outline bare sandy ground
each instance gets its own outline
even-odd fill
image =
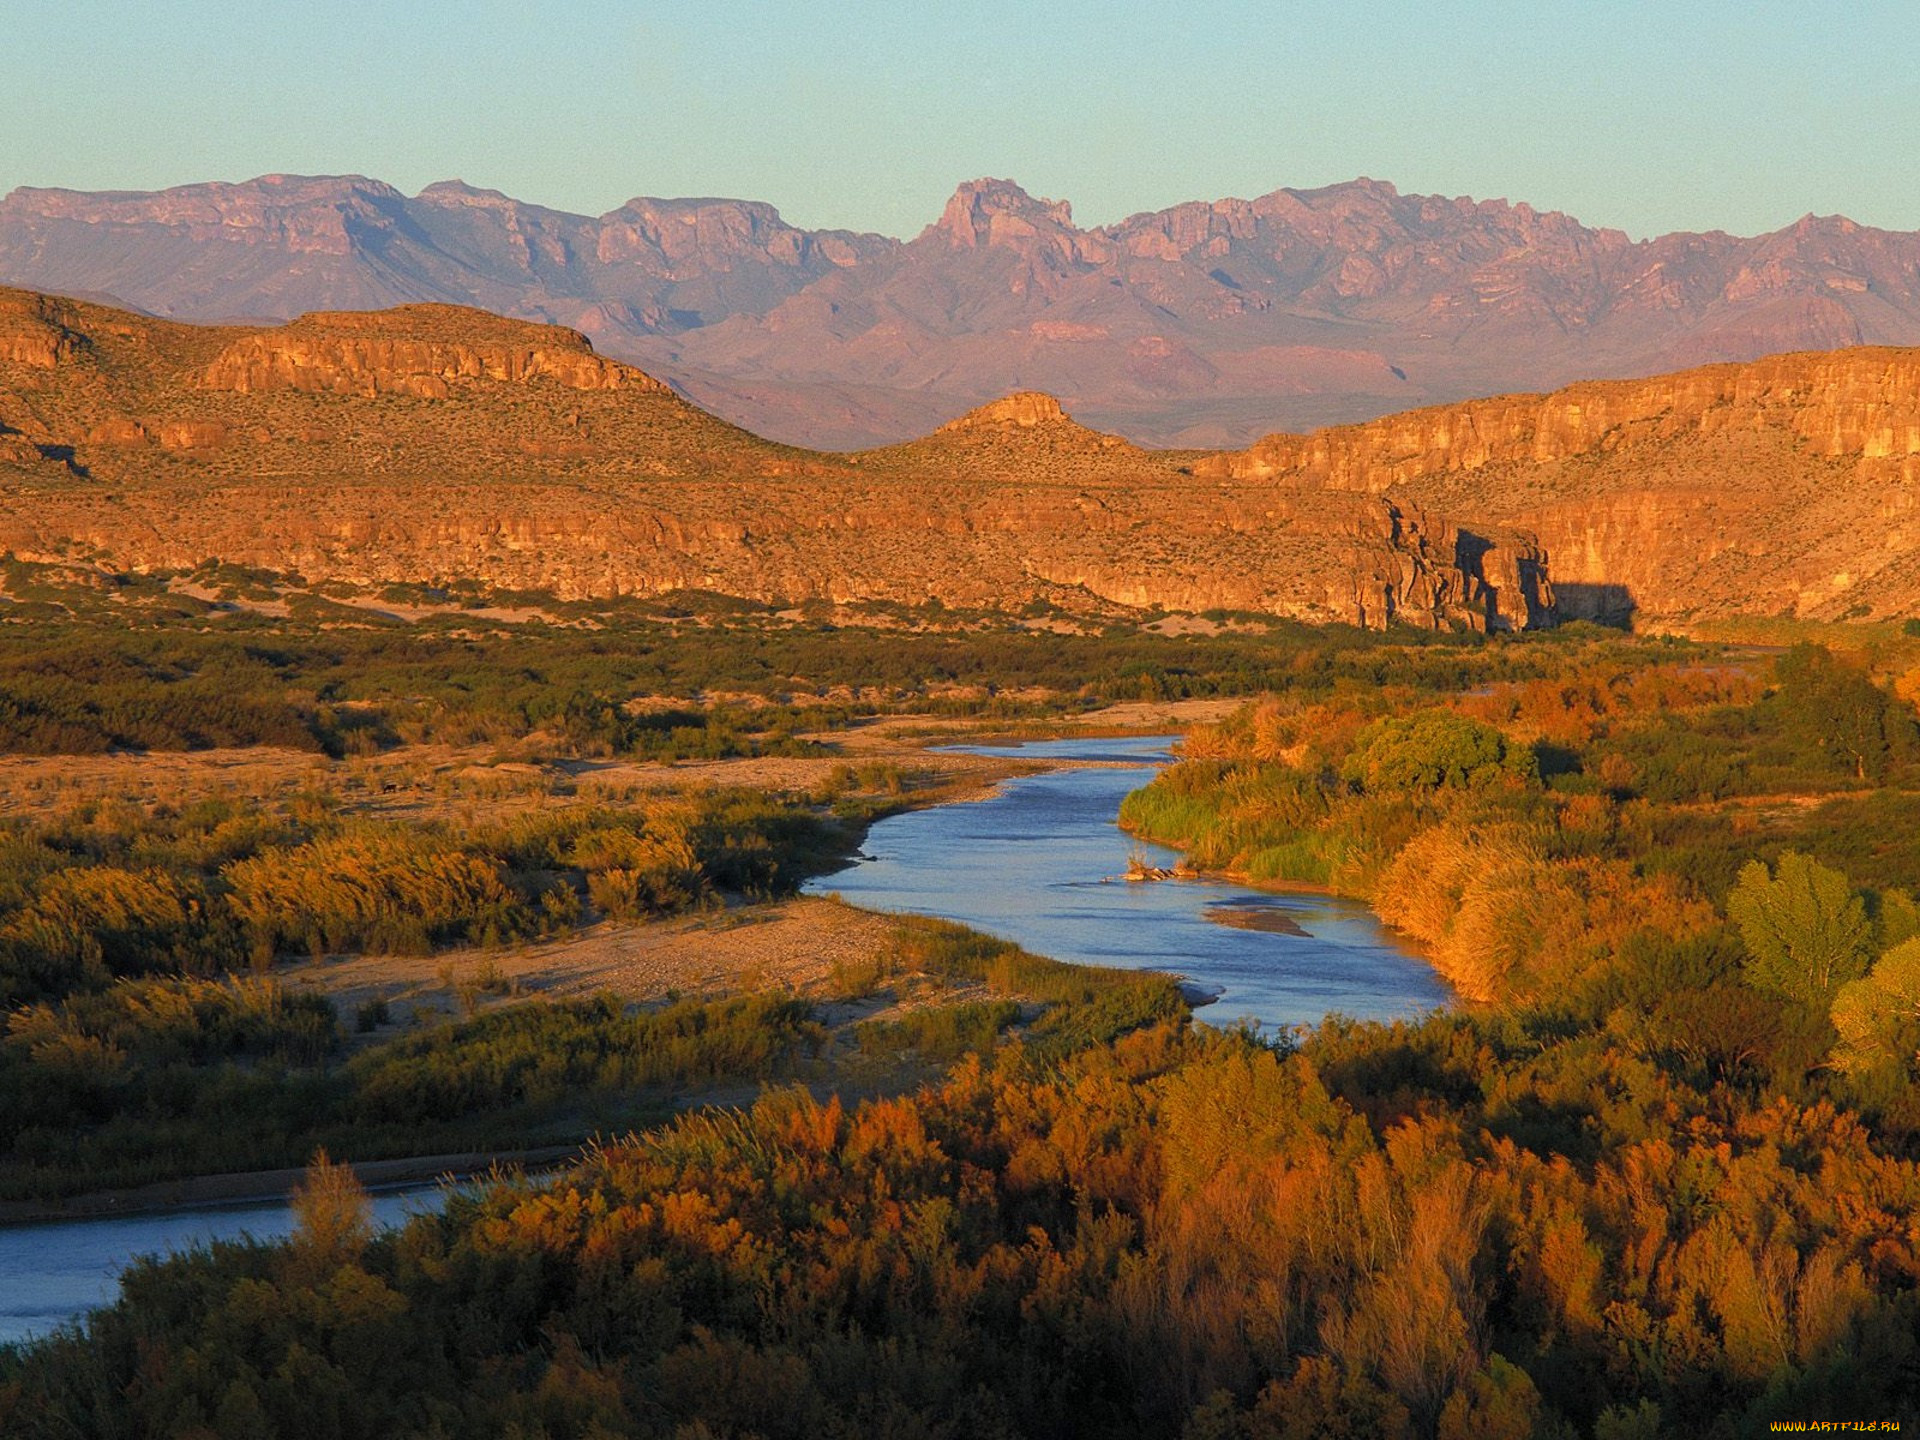
[[[463,988],[480,1005],[500,996],[586,997],[608,991],[627,1002],[658,1003],[675,996],[695,997],[778,989],[818,995],[828,988],[837,967],[856,968],[885,956],[892,942],[893,922],[887,917],[822,898],[799,898],[652,923],[598,922],[569,937],[509,948],[452,950],[421,957],[365,956],[305,962],[275,971],[284,984],[323,991],[346,1009],[380,997],[394,1003],[396,1021],[404,1012],[452,1011],[463,1006]]]

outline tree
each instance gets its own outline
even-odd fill
[[[1833,1057],[1839,1068],[1857,1073],[1885,1064],[1910,1062],[1920,1048],[1920,937],[1906,940],[1883,956],[1866,977],[1840,987],[1834,998],[1830,1017],[1840,1038]]]
[[[1745,976],[1755,986],[1802,1002],[1826,1005],[1836,989],[1864,974],[1872,930],[1862,898],[1854,892],[1845,875],[1791,850],[1782,855],[1774,871],[1758,860],[1745,866],[1725,905],[1729,916],[1737,924],[1748,953]]]
[[[1776,662],[1780,704],[1789,734],[1802,746],[1821,753],[1858,779],[1880,783],[1886,779],[1891,764],[1911,759],[1916,748],[1915,722],[1911,711],[1862,672],[1836,659],[1822,646],[1798,644]]]
[[[350,1165],[333,1162],[324,1148],[317,1150],[291,1200],[296,1221],[295,1252],[303,1259],[311,1262],[315,1276],[359,1259],[371,1235],[371,1199]]]
[[[1531,747],[1511,745],[1498,728],[1437,708],[1406,717],[1386,717],[1360,731],[1341,773],[1369,792],[1409,792],[1483,787],[1507,778],[1531,785],[1539,782],[1538,764]]]

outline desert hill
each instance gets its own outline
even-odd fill
[[[206,321],[444,301],[574,328],[747,429],[804,444],[848,449],[907,439],[1009,391],[1046,390],[1090,424],[1152,445],[1242,445],[1265,431],[1361,420],[1422,405],[1598,377],[1631,377],[1791,350],[1920,342],[1920,237],[1811,216],[1767,236],[1679,233],[1643,240],[1507,201],[1405,195],[1375,180],[1182,205],[1082,229],[1065,203],[1033,197],[1008,180],[962,184],[934,223],[910,240],[792,227],[764,203],[722,199],[637,199],[598,218],[568,214],[450,181],[410,196],[365,177],[270,177],[131,194],[20,188],[0,201],[0,282],[118,299],[160,315]]]
[[[1150,451],[1076,425],[1047,395],[1008,396],[917,442],[851,455],[815,453],[767,442],[705,414],[638,369],[602,358],[578,332],[428,304],[369,314],[314,313],[283,326],[200,328],[22,291],[0,291],[0,548],[31,559],[84,559],[113,568],[188,568],[210,558],[366,585],[462,577],[570,597],[701,589],[766,601],[816,598],[999,608],[1250,610],[1320,621],[1385,618],[1385,606],[1417,623],[1505,627],[1544,623],[1552,612],[1537,547],[1523,534],[1489,530],[1469,555],[1453,543],[1459,524],[1362,493],[1297,500],[1264,480],[1212,482],[1196,497],[1192,454]]]
[[[1240,610],[1313,620],[1522,627],[1573,615],[1678,622],[1743,612],[1842,618],[1920,614],[1920,351],[1865,346],[1433,407],[1303,436],[1277,433],[1239,452],[1155,451],[1077,423],[1054,396],[1018,391],[907,443],[844,455],[774,444],[707,414],[640,369],[601,356],[581,333],[442,305],[311,314],[279,327],[197,327],[23,291],[0,291],[0,548],[32,559],[86,559],[113,568],[185,568],[213,558],[366,585],[466,577],[569,597],[702,589],[763,601],[874,601],[996,608]]]

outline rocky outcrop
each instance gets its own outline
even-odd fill
[[[1112,247],[1103,235],[1074,227],[1070,203],[1036,198],[1009,180],[984,179],[963,183],[948,200],[940,218],[922,235],[922,240],[965,250],[994,247],[1019,251],[1032,258],[1045,256],[1066,265],[1099,265],[1111,258]]]
[[[1017,392],[977,408],[939,427],[939,433],[960,433],[996,427],[1032,428],[1067,421],[1068,417],[1057,398],[1040,392]]]
[[[1559,619],[1545,552],[1530,532],[1502,531],[1484,534],[1464,529],[1454,521],[1378,500],[1364,512],[1355,528],[1352,556],[1348,566],[1352,623],[1378,630],[1399,622],[1430,630],[1471,630],[1482,633],[1550,628]]]
[[[1672,625],[1728,614],[1791,614],[1825,619],[1912,616],[1920,609],[1920,438],[1920,350],[1861,347],[1849,351],[1772,356],[1744,365],[1718,365],[1642,381],[1587,383],[1546,395],[1511,396],[1429,409],[1304,436],[1272,435],[1249,449],[1196,461],[1196,476],[1225,484],[1265,483],[1281,493],[1365,494],[1532,533],[1551,556],[1555,602],[1561,616]]]
[[[517,385],[544,379],[575,390],[628,390],[666,394],[669,388],[637,369],[598,356],[584,335],[558,327],[517,325],[508,330],[471,324],[473,313],[437,306],[415,306],[389,312],[313,314],[287,326],[237,339],[225,347],[203,371],[199,382],[207,389],[247,394],[283,390],[368,396],[386,393],[443,399],[461,382],[490,381]]]
[[[76,359],[84,350],[84,339],[62,323],[59,301],[26,292],[0,292],[0,362],[41,369],[52,369]]]

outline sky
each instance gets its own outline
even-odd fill
[[[1643,236],[1679,229],[1761,233],[1812,211],[1894,229],[1920,229],[1920,32],[1913,0],[1858,0],[1844,7],[1759,0],[1184,0],[1168,3],[863,0],[504,3],[499,0],[4,0],[7,63],[0,87],[0,192],[21,184],[131,190],[276,173],[372,175],[410,192],[451,177],[558,208],[597,215],[635,196],[721,195],[770,201],[793,223],[909,236],[931,221],[959,181],[991,174],[1072,205],[1082,225],[1182,202],[1329,184],[1366,175],[1411,192],[1521,200]]]

